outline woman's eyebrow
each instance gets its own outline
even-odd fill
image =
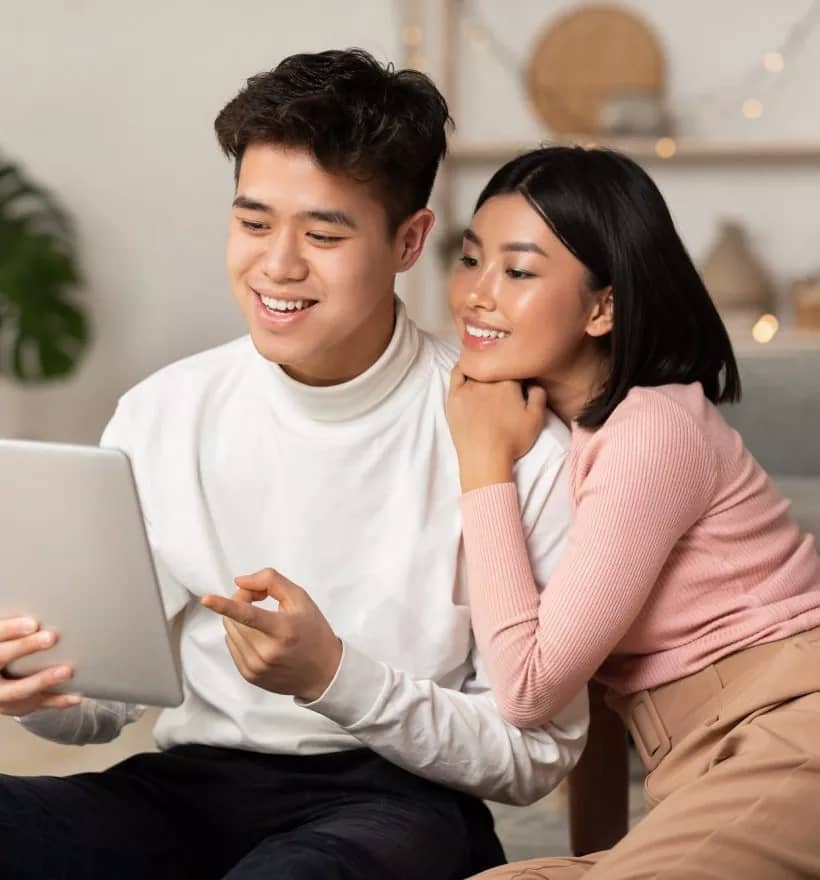
[[[510,242],[502,245],[501,250],[505,252],[534,253],[547,257],[547,255],[539,246],[532,242]],[[483,246],[482,239],[469,227],[464,229],[463,234],[463,238],[479,247]]]
[[[511,252],[534,253],[547,257],[547,255],[539,246],[532,242],[511,242],[504,244],[500,249],[505,252]]]

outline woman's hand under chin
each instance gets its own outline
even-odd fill
[[[479,382],[467,378],[457,364],[452,370],[447,407],[448,423],[458,456],[462,491],[466,492],[492,484],[513,481],[513,463],[529,450],[543,429],[547,399],[545,389],[532,385],[526,395],[519,381]]]

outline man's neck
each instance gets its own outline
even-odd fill
[[[383,355],[391,341],[395,329],[396,315],[395,299],[392,294],[372,312],[359,332],[341,341],[330,351],[322,352],[322,364],[311,364],[279,365],[289,377],[302,384],[318,387],[332,386],[349,382],[368,370]]]

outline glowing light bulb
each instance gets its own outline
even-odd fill
[[[781,53],[777,52],[769,52],[764,55],[763,62],[763,66],[768,72],[775,73],[779,73],[783,71],[784,67],[784,59]]]
[[[422,44],[423,34],[421,26],[417,25],[407,25],[403,28],[402,35],[402,42],[407,47],[418,47]]]
[[[773,314],[763,314],[755,324],[752,330],[753,339],[757,342],[763,344],[770,342],[779,330],[779,321]]]
[[[744,116],[749,119],[757,119],[763,114],[763,104],[759,99],[753,98],[749,98],[742,104],[742,111]]]
[[[658,157],[665,159],[673,157],[677,151],[677,144],[674,138],[668,137],[663,137],[658,139],[655,145],[655,151]]]

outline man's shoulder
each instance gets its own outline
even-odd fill
[[[522,480],[537,479],[538,474],[563,462],[568,456],[572,440],[571,432],[552,411],[547,410],[544,428],[527,454],[520,459],[517,464],[517,470]]]
[[[449,381],[449,374],[459,358],[459,345],[455,339],[444,337],[419,328],[419,333],[422,344],[429,352],[435,369],[439,372],[446,375]]]

